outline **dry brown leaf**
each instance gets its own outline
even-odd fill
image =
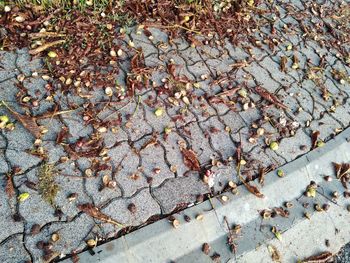
[[[334,167],[336,172],[336,176],[338,179],[342,179],[342,177],[345,177],[343,176],[350,173],[350,163],[344,163],[340,164],[333,162]]]
[[[240,179],[247,189],[247,190],[259,198],[264,198],[264,196],[256,186],[251,185],[247,182],[245,182],[245,181],[240,175]]]
[[[176,65],[172,64],[169,64],[167,67],[168,72],[171,76],[175,78],[176,77],[175,73],[176,69]]]
[[[15,194],[15,190],[12,179],[12,175],[11,174],[7,174],[6,177],[6,182],[5,191],[9,198],[13,197]]]
[[[334,167],[336,172],[336,176],[339,180],[341,172],[342,164],[340,164],[333,162]]]
[[[78,205],[78,209],[92,217],[107,223],[113,224],[119,227],[123,227],[124,226],[120,223],[114,220],[110,217],[101,212],[100,211],[98,208],[91,204],[87,203],[86,204]]]
[[[315,149],[317,145],[318,138],[320,134],[320,132],[318,131],[314,131],[311,136],[312,145],[311,149]]]
[[[256,93],[258,93],[261,97],[270,102],[281,108],[286,109],[290,109],[286,106],[281,102],[279,100],[276,95],[275,95],[271,93],[265,89],[259,86],[258,85],[255,89]]]
[[[277,215],[281,216],[282,217],[286,218],[290,215],[289,214],[288,210],[286,210],[280,207],[277,207],[272,210],[275,211]]]
[[[324,263],[326,262],[333,257],[333,254],[330,252],[327,251],[320,254],[313,256],[307,258],[301,261],[301,263]]]
[[[259,182],[263,187],[264,183],[266,174],[266,169],[262,167],[259,169]]]
[[[285,72],[286,72],[286,69],[287,57],[283,56],[284,57],[281,57],[280,67],[280,71]]]
[[[141,151],[151,146],[157,145],[158,141],[156,135],[154,134],[151,139],[150,139],[143,144],[139,151]]]
[[[20,123],[36,138],[39,138],[41,135],[41,130],[40,128],[36,122],[36,118],[34,117],[23,115],[18,113],[12,109],[3,101],[1,103],[5,106]]]
[[[197,157],[196,153],[192,150],[191,149],[181,148],[181,152],[183,155],[184,160],[184,164],[189,168],[194,171],[200,171],[200,165],[198,160]]]
[[[219,97],[230,96],[234,95],[239,89],[241,89],[240,87],[236,87],[236,88],[226,90],[226,91],[219,93],[216,95],[215,96]]]
[[[268,249],[271,255],[271,257],[273,261],[273,262],[277,262],[279,263],[283,262],[281,260],[281,256],[279,252],[276,247],[272,245],[268,245]]]
[[[56,144],[61,144],[66,138],[67,140],[68,134],[69,136],[69,131],[68,127],[64,126],[65,127],[62,127],[56,138]]]

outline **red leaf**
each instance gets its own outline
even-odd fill
[[[200,171],[200,165],[196,154],[193,150],[189,149],[182,148],[180,149],[184,159],[184,164],[189,168],[194,171]]]

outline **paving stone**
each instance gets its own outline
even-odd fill
[[[86,238],[103,238],[115,236],[120,229],[92,218],[78,210],[77,204],[90,203],[101,207],[102,211],[128,226],[142,225],[153,216],[165,215],[196,201],[197,195],[221,192],[230,180],[241,184],[237,177],[237,149],[246,163],[241,168],[242,175],[254,178],[260,169],[270,166],[277,167],[300,157],[311,149],[311,132],[320,130],[320,139],[328,141],[337,129],[349,127],[350,106],[349,102],[350,94],[349,83],[339,84],[331,70],[340,70],[349,73],[350,69],[341,56],[332,35],[314,37],[317,23],[332,22],[333,18],[310,16],[310,3],[294,0],[276,2],[280,15],[264,14],[270,19],[267,24],[262,24],[259,31],[250,32],[249,39],[233,44],[226,39],[221,46],[216,35],[211,39],[197,38],[204,44],[194,47],[184,38],[170,39],[165,31],[147,26],[153,37],[149,38],[143,29],[127,28],[126,34],[118,36],[113,43],[125,53],[118,60],[117,86],[129,88],[128,78],[138,79],[132,71],[131,59],[136,53],[127,43],[131,39],[137,48],[142,49],[150,82],[134,89],[134,95],[119,101],[115,92],[110,98],[100,87],[82,87],[78,93],[74,87],[63,93],[55,83],[55,94],[51,94],[41,76],[44,63],[41,58],[32,58],[26,49],[9,52],[0,51],[0,100],[6,101],[14,112],[36,116],[54,110],[64,111],[74,108],[74,111],[38,119],[36,123],[49,129],[42,137],[43,156],[34,155],[39,146],[33,145],[35,138],[10,110],[0,106],[0,115],[7,115],[15,125],[14,130],[0,129],[0,175],[17,173],[13,178],[16,195],[27,191],[31,196],[23,202],[17,202],[16,197],[8,198],[2,187],[0,192],[1,204],[1,218],[6,226],[0,240],[10,239],[0,244],[0,261],[12,262],[30,259],[29,251],[35,262],[41,262],[42,252],[34,247],[38,240],[47,240],[53,231],[59,231],[63,238],[53,248],[63,254],[84,248]],[[35,188],[40,168],[47,161],[58,170],[54,181],[61,187],[55,201],[63,213],[62,218],[55,215],[55,208],[46,202]],[[247,99],[237,94],[224,97],[225,103],[214,103],[212,97],[230,88],[242,87],[248,90]],[[193,150],[200,167],[200,172],[193,172],[180,147]],[[263,97],[254,91],[256,86],[261,86],[274,95],[289,109],[281,110],[267,96]],[[190,105],[181,97],[178,105],[171,104],[167,98],[184,89]],[[210,190],[201,178],[208,169],[215,174],[214,185]],[[29,235],[32,224],[39,224],[43,227],[38,235]],[[115,181],[115,187],[103,187],[104,175]],[[21,240],[22,232],[26,232],[23,238],[28,250],[23,245],[10,249],[15,241]],[[60,133],[65,125],[70,133],[58,144]],[[277,141],[280,147],[275,152],[268,147],[269,141]],[[68,151],[68,147],[87,150],[76,155]],[[286,70],[281,72],[281,57],[287,57]],[[13,222],[12,216],[17,210],[23,221]],[[20,103],[21,96],[32,96],[31,102]],[[171,76],[168,67],[171,63],[175,65],[175,76]],[[293,69],[294,56],[298,58],[299,69]],[[137,208],[134,214],[127,209],[134,202]],[[76,200],[70,201],[66,198],[73,193],[77,194]],[[254,106],[245,109],[244,102],[254,102]],[[267,2],[260,5],[265,9],[274,8]],[[9,250],[9,256],[1,260],[5,248]],[[331,95],[328,100],[324,99],[325,87]],[[243,59],[248,66],[235,68]],[[21,73],[26,76],[21,84],[17,78]],[[264,128],[264,134],[257,136],[257,128]],[[275,34],[271,31],[270,20],[274,21]],[[156,116],[156,108],[162,108],[163,114]],[[273,49],[267,42],[276,38]],[[309,33],[305,33],[301,23],[308,27]],[[38,100],[40,105],[33,107],[33,100]],[[271,232],[262,230],[264,234],[272,236]],[[40,72],[38,77],[31,76],[35,72]],[[255,237],[250,228],[245,230]],[[299,127],[290,128],[293,123]],[[299,19],[304,14],[306,19]]]
[[[142,168],[142,172],[149,178],[153,181],[151,182],[152,186],[157,186],[161,184],[165,179],[174,177],[174,173],[170,170],[171,166],[165,153],[161,145],[151,145],[141,150],[140,155]]]
[[[108,204],[107,206],[102,209],[102,212],[116,220],[121,223],[127,225],[135,226],[139,225],[148,220],[151,216],[156,215],[161,213],[160,208],[157,202],[153,198],[148,188],[142,190],[130,198],[126,199],[116,199]],[[136,209],[131,211],[130,205],[133,204]]]
[[[153,195],[159,203],[161,207],[164,214],[168,214],[175,209],[177,205],[187,203],[192,203],[196,201],[196,197],[197,195],[205,193],[209,191],[208,187],[198,178],[198,174],[194,173],[190,173],[187,177],[176,178],[167,180],[159,187],[152,190]]]
[[[0,200],[1,208],[3,212],[0,214],[0,218],[3,225],[3,228],[0,234],[0,242],[2,243],[5,239],[14,234],[23,232],[23,223],[14,221],[12,217],[15,212],[15,208],[11,203],[13,202],[9,202],[7,194],[5,192],[5,187],[1,186],[0,196]]]
[[[57,233],[60,237],[57,242],[52,242],[53,246],[52,250],[59,255],[64,254],[62,255],[68,254],[77,249],[83,249],[85,245],[86,238],[93,227],[95,223],[92,218],[85,214],[80,214],[71,221],[67,222],[53,222],[44,226],[41,230],[39,234],[35,235],[28,235],[25,241],[25,245],[30,252],[33,258],[33,262],[43,262],[43,251],[37,248],[36,244],[40,241],[49,242],[53,233]]]
[[[19,234],[8,237],[10,238],[4,242],[0,247],[0,258],[1,262],[8,263],[19,262],[23,262],[30,261],[31,259],[30,255],[26,250],[22,243],[22,233]]]

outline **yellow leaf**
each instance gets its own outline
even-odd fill
[[[19,202],[23,202],[30,197],[30,194],[26,192],[23,193],[18,196],[18,198]]]
[[[159,117],[163,115],[163,109],[161,108],[157,108],[154,112],[154,114],[158,117]]]

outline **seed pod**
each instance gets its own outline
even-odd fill
[[[318,204],[314,204],[316,205],[314,207],[317,212],[322,212],[323,211],[322,207]]]
[[[72,194],[68,195],[67,199],[71,202],[75,200],[77,200],[75,199],[79,196],[78,195],[77,193],[70,193]]]
[[[330,207],[330,205],[328,204],[323,204],[322,208],[324,211],[328,211]]]
[[[17,16],[16,18],[15,16],[15,21],[19,23],[21,23],[25,21],[25,18],[21,16]]]
[[[350,192],[348,191],[346,191],[343,193],[344,197],[345,198],[350,198]]]
[[[237,184],[232,181],[229,181],[228,184],[229,187],[233,189],[237,188]]]
[[[57,242],[60,238],[60,237],[58,233],[54,233],[51,235],[51,239],[53,242]]]
[[[32,235],[36,235],[40,232],[40,228],[41,228],[39,224],[34,224],[31,228],[30,232]]]
[[[229,200],[228,196],[224,195],[222,197],[221,195],[221,199],[223,202],[227,202]]]
[[[116,51],[113,49],[110,50],[110,54],[112,57],[116,57],[117,55]]]
[[[188,215],[184,215],[184,219],[186,222],[190,222],[191,220],[191,219]]]
[[[137,209],[135,204],[133,203],[131,203],[128,205],[128,209],[132,214],[136,213]]]
[[[179,220],[176,219],[172,221],[172,224],[174,228],[178,228],[180,225],[180,224]]]
[[[247,91],[245,89],[241,89],[237,92],[241,97],[246,98],[247,96]]]
[[[293,203],[289,202],[286,202],[285,205],[286,208],[292,208],[294,206]]]
[[[161,117],[163,114],[163,109],[161,108],[157,108],[154,112],[154,113],[157,117]]]
[[[280,177],[284,177],[285,175],[284,171],[279,169],[278,171],[277,169],[277,175]]]
[[[269,146],[271,150],[275,151],[278,150],[279,146],[277,142],[273,141],[274,142],[271,142]]]
[[[325,176],[324,179],[325,181],[330,182],[332,181],[332,177],[330,176]]]
[[[49,51],[47,55],[49,56],[47,57],[54,58],[58,56],[56,52],[52,51]]]
[[[204,243],[202,247],[202,250],[204,254],[209,255],[211,247],[210,246],[208,243]]]
[[[92,248],[93,246],[94,248],[97,244],[97,243],[95,239],[90,239],[86,241],[87,245]]]
[[[263,135],[265,131],[264,128],[258,128],[256,133],[257,133],[258,136],[262,136]]]
[[[111,96],[113,95],[113,91],[111,87],[106,87],[105,90],[105,94],[110,97]]]
[[[196,220],[201,221],[204,219],[204,215],[203,214],[199,214],[196,216]]]
[[[202,194],[200,194],[196,196],[196,202],[200,203],[204,201],[204,195]]]

